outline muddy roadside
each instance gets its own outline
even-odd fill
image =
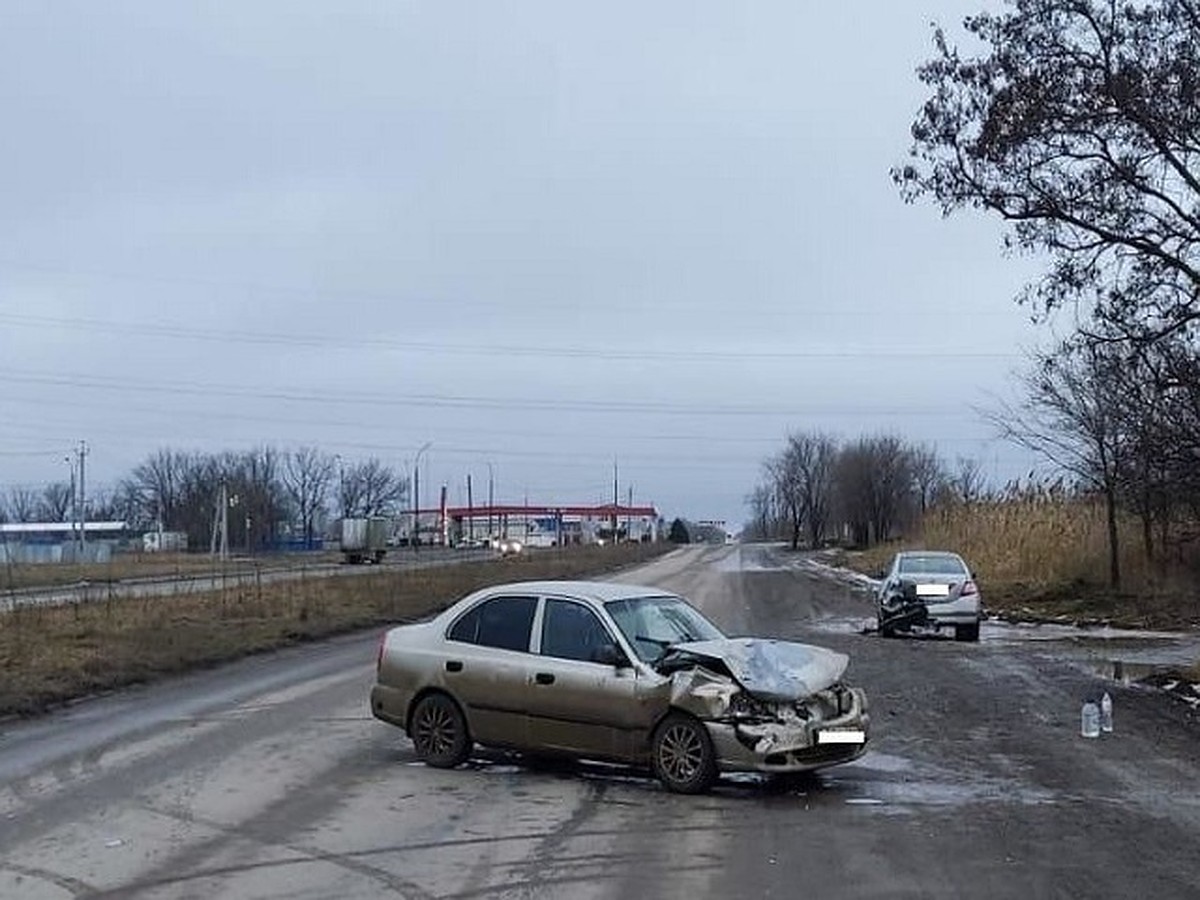
[[[1096,673],[1126,685],[1137,685],[1164,691],[1196,710],[1200,710],[1200,604],[1192,597],[1167,594],[1138,596],[1117,593],[1082,584],[1046,588],[1016,583],[982,586],[989,629],[984,633],[1003,640],[1061,641],[1083,653]],[[810,564],[867,593],[875,590],[877,561],[869,555],[836,549],[807,553]]]

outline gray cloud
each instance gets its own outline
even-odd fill
[[[62,451],[81,436],[93,443],[98,480],[113,480],[159,444],[211,448],[313,442],[346,455],[377,453],[399,465],[429,439],[431,478],[457,485],[492,462],[505,495],[571,502],[607,497],[614,455],[637,494],[671,513],[738,519],[760,463],[790,428],[819,427],[847,435],[886,429],[938,444],[944,455],[977,454],[1002,477],[1028,465],[1019,451],[993,444],[969,407],[1004,387],[1021,347],[1037,338],[1010,300],[1033,264],[1001,258],[995,223],[961,218],[943,223],[933,208],[903,206],[886,173],[906,149],[908,124],[923,95],[911,70],[929,52],[929,20],[954,22],[978,3],[934,0],[900,4],[224,3],[9,3],[0,37],[0,105],[7,117],[0,153],[0,455],[0,483],[37,483],[63,476]]]

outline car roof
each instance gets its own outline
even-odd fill
[[[602,581],[560,580],[545,580],[507,583],[489,586],[477,592],[474,596],[481,596],[485,594],[522,592],[526,593],[562,595],[584,599],[599,604],[615,600],[649,596],[674,596],[671,592],[646,586]]]
[[[961,560],[961,556],[951,551],[930,550],[932,551],[915,550],[897,552],[897,558],[908,558],[912,557],[931,558],[943,557]]]

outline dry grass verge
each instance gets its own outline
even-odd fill
[[[416,570],[386,570],[354,577],[305,578],[168,597],[118,598],[58,607],[25,607],[0,616],[0,715],[35,713],[72,698],[277,647],[362,628],[410,620],[430,614],[475,589],[493,583],[528,579],[592,577],[655,557],[672,547],[646,544],[540,551],[521,558],[463,563]]]
[[[109,583],[141,578],[196,576],[308,565],[334,564],[341,561],[341,554],[336,552],[315,552],[303,554],[277,554],[231,559],[221,563],[204,554],[168,553],[116,553],[109,562],[89,564],[56,564],[0,563],[0,589],[17,590],[28,588],[72,585],[80,583]]]

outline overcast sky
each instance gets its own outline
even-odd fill
[[[421,480],[464,500],[466,474],[473,473],[478,502],[491,464],[498,500],[587,504],[611,499],[614,458],[624,499],[655,503],[664,515],[745,520],[743,499],[790,429],[820,429],[845,438],[888,431],[935,445],[947,460],[973,455],[998,479],[1029,468],[1023,452],[997,442],[971,409],[1007,387],[1022,350],[1040,339],[1012,297],[1035,270],[1031,261],[1003,257],[998,222],[903,204],[887,173],[908,149],[908,127],[925,95],[912,70],[931,53],[931,21],[956,27],[982,0],[863,0],[855,4],[776,2],[350,2],[4,2],[0,23],[0,489],[69,478],[64,456],[81,437],[90,443],[90,484],[108,487],[158,447],[209,450],[313,444],[349,459],[375,455],[405,470],[428,441]]]

